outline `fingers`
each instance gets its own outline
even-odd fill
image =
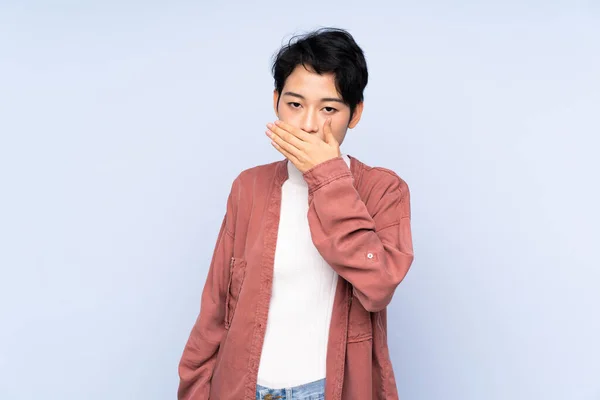
[[[302,142],[306,142],[310,143],[314,140],[314,136],[302,130],[280,120],[275,121],[275,125],[279,128],[286,132],[287,132],[297,139]]]
[[[280,152],[285,151],[285,153],[290,154],[294,156],[298,156],[300,154],[301,150],[291,143],[289,142],[293,142],[297,145],[301,145],[298,139],[286,132],[282,132],[279,128],[270,127],[265,133],[271,138],[271,142]],[[280,131],[276,134],[275,130]]]
[[[267,126],[267,135],[273,139],[273,140],[277,140],[277,143],[285,142],[299,150],[303,149],[303,141],[288,131],[276,125],[268,123]],[[288,151],[292,151],[289,148]]]
[[[278,151],[289,160],[295,164],[299,161],[298,160],[294,155],[290,153],[280,146],[277,142],[273,141],[271,141],[271,143],[276,150]]]

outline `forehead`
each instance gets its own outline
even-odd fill
[[[302,65],[298,65],[286,80],[284,87],[284,91],[292,91],[301,94],[306,97],[325,97],[340,96],[335,85],[335,77],[333,73],[318,74],[311,69],[307,69]]]

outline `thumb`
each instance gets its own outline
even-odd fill
[[[331,127],[332,123],[331,118],[327,119],[324,125],[324,136],[326,143],[331,144],[335,144],[336,142],[335,138],[333,135],[332,129]]]

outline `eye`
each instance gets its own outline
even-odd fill
[[[289,105],[293,108],[298,108],[302,105],[300,103],[296,102],[289,102],[288,105]]]
[[[330,114],[334,113],[339,110],[332,107],[324,107],[324,109],[326,112],[326,113]]]

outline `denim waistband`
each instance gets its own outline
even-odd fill
[[[320,400],[324,399],[325,387],[325,379],[324,379],[294,387],[289,388],[275,389],[268,388],[263,386],[257,385],[256,398],[258,400]]]

